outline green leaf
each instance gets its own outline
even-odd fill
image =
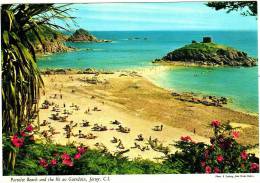
[[[3,34],[3,39],[5,44],[8,45],[9,45],[9,35],[7,31],[4,31]]]
[[[8,15],[9,21],[9,31],[11,31],[13,20],[14,22],[14,14],[10,11],[7,10],[6,13]]]

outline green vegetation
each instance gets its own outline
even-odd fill
[[[174,50],[176,51],[180,51],[182,52],[187,51],[185,52],[191,51],[195,51],[199,53],[209,53],[213,54],[217,52],[217,51],[221,49],[221,50],[230,51],[235,51],[235,49],[227,46],[214,43],[191,43],[193,44],[185,45],[184,47]]]
[[[227,13],[229,13],[233,11],[237,11],[239,10],[241,11],[241,15],[246,16],[257,16],[257,1],[214,1],[210,2],[209,1],[206,5],[209,7],[213,8],[218,11],[219,10],[227,10]]]
[[[126,158],[95,150],[87,150],[87,148],[82,146],[76,148],[72,145],[66,146],[62,146],[50,143],[36,143],[33,136],[39,132],[34,127],[39,128],[39,124],[33,127],[30,121],[35,119],[38,111],[39,89],[43,84],[39,70],[36,64],[36,58],[33,43],[38,42],[44,46],[44,38],[51,39],[59,36],[59,32],[53,32],[52,29],[60,29],[61,27],[52,23],[52,19],[58,19],[65,20],[73,18],[66,13],[71,9],[65,5],[43,4],[13,4],[11,5],[2,5],[1,10],[2,23],[1,30],[1,43],[2,49],[1,53],[2,75],[2,93],[3,161],[3,169],[4,175],[57,175],[80,174],[128,174],[183,173],[212,173],[255,172],[259,171],[259,161],[254,154],[250,154],[245,151],[251,147],[244,147],[235,141],[239,133],[228,125],[222,125],[217,121],[213,121],[212,124],[215,134],[211,141],[210,145],[198,142],[194,142],[189,136],[183,137],[175,145],[181,151],[171,155],[165,154],[163,163],[156,163],[145,160],[136,160],[130,161]],[[185,49],[204,49],[211,52],[215,50],[215,46],[211,44],[202,45],[198,44],[194,44],[191,48],[187,47]]]
[[[49,142],[45,143],[36,143],[33,136],[38,133],[31,124],[23,128],[22,131],[10,137],[3,135],[3,149],[4,175],[76,175],[99,174],[167,174],[190,173],[257,173],[259,170],[259,159],[253,154],[248,153],[247,150],[256,146],[243,146],[237,143],[236,139],[239,137],[239,131],[231,127],[228,123],[222,124],[215,119],[211,124],[215,135],[210,140],[210,144],[206,144],[201,142],[195,142],[188,136],[182,136],[179,141],[175,142],[174,146],[180,150],[172,154],[164,153],[161,163],[157,163],[147,160],[137,159],[133,160],[129,160],[121,155],[112,154],[105,150],[92,150],[82,145],[76,147],[72,144],[67,146],[56,145]],[[8,153],[9,151],[17,153],[17,162],[14,169],[11,171],[4,166],[8,163]]]
[[[249,67],[256,66],[257,62],[255,58],[249,57],[246,52],[236,50],[236,49],[226,46],[213,43],[212,43],[210,39],[208,43],[207,40],[206,40],[201,43],[198,43],[194,41],[192,41],[193,43],[180,48],[168,53],[168,54],[161,59],[155,59],[154,63],[159,62],[169,61],[174,62],[183,62],[194,63],[199,65],[218,66],[225,66],[223,65],[235,67],[238,66]]]
[[[42,39],[43,41],[47,40],[53,42],[54,40],[61,39],[65,39],[65,35],[64,35],[59,31],[44,25],[40,25],[39,27],[39,31]],[[29,40],[35,45],[40,44],[40,42],[36,35],[32,32],[34,31],[28,31],[27,35],[28,35]]]
[[[81,28],[77,30],[76,30],[74,34],[72,35],[75,36],[84,35],[91,36],[91,34],[86,30]]]
[[[74,42],[80,41],[78,42],[83,41],[91,41],[98,42],[103,40],[98,40],[95,36],[91,35],[92,34],[84,29],[81,28],[77,30],[66,40]]]
[[[15,169],[12,173],[14,175],[72,175],[105,174],[153,174],[158,173],[163,174],[167,173],[170,174],[177,173],[181,173],[173,167],[174,165],[154,163],[154,162],[146,160],[138,160],[130,161],[125,158],[121,156],[114,156],[108,153],[103,153],[97,150],[89,150],[78,160],[74,160],[74,166],[70,167],[61,163],[54,167],[45,168],[39,164],[40,157],[50,161],[51,159],[56,158],[55,153],[60,155],[65,152],[70,155],[75,154],[77,150],[75,146],[62,146],[51,144],[52,145],[46,144],[47,145],[39,144],[31,144],[25,146],[23,150],[21,150],[17,158],[17,161]],[[6,175],[10,174],[10,172],[6,171],[3,173]]]
[[[36,57],[32,39],[38,38],[36,39],[44,46],[44,36],[41,31],[47,30],[47,27],[55,29],[59,29],[61,27],[52,23],[53,18],[54,19],[66,20],[72,18],[67,13],[70,9],[65,5],[43,4],[7,4],[1,6],[1,24],[5,26],[1,26],[1,45],[2,86],[2,119],[3,135],[10,136],[20,131],[22,126],[28,124],[32,118],[34,118],[37,110],[37,106],[39,95],[39,89],[43,84],[39,70],[36,64]],[[11,170],[14,169],[16,160],[16,152],[13,151],[8,152],[8,163],[6,163],[4,168]],[[45,30],[41,30],[42,27]]]

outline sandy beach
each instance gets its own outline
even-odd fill
[[[43,75],[45,86],[41,89],[40,106],[45,100],[54,104],[47,109],[40,109],[39,115],[40,123],[45,120],[50,123],[41,126],[40,132],[47,130],[53,129],[54,133],[50,138],[56,143],[64,145],[73,142],[77,144],[84,144],[92,148],[105,148],[112,153],[125,152],[123,155],[131,159],[136,158],[148,159],[159,162],[164,153],[153,150],[148,142],[149,138],[156,141],[164,147],[168,146],[171,153],[177,150],[171,144],[180,139],[181,136],[191,136],[194,141],[202,141],[209,144],[209,138],[213,133],[208,125],[214,118],[224,122],[230,121],[234,127],[241,127],[238,141],[243,144],[254,144],[258,142],[258,116],[235,111],[224,107],[207,106],[200,104],[196,104],[180,101],[173,98],[170,91],[159,87],[153,84],[147,77],[150,72],[157,72],[154,70],[143,70],[137,72],[126,71],[96,75],[90,74],[76,74],[78,71],[66,71],[66,74],[59,74]],[[63,122],[49,118],[56,113],[60,116],[68,116]],[[71,134],[70,138],[66,138],[66,133],[64,129],[66,125],[70,126]],[[123,133],[118,130],[119,125],[130,129],[130,133]],[[92,128],[96,125],[100,127],[106,127],[105,131],[94,131]],[[91,136],[92,135],[93,139],[79,138],[80,134]],[[83,120],[88,122],[89,126],[83,127]],[[119,121],[122,124],[111,124],[115,120]],[[95,77],[96,84],[90,84]],[[142,140],[136,140],[141,133]],[[153,129],[158,127],[158,131]]]

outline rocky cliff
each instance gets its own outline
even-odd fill
[[[60,32],[56,30],[50,28],[46,26],[41,26],[40,28],[42,37],[42,41],[44,45],[44,47],[35,36],[35,35],[30,32],[28,32],[30,39],[31,43],[32,42],[35,49],[36,54],[40,55],[44,54],[62,52],[66,52],[71,51],[76,49],[65,45],[64,41],[65,42],[68,36],[67,36]]]
[[[37,44],[36,47],[36,53],[38,54],[55,53],[62,52],[66,52],[75,50],[75,48],[68,46],[65,45],[63,41],[54,40],[52,41],[47,40],[44,44],[45,44],[45,49],[42,48],[44,47],[40,44]]]
[[[67,40],[67,41],[76,42],[111,42],[111,40],[106,40],[98,39],[93,35],[91,34],[87,31],[83,29],[79,29],[75,31]]]
[[[253,58],[248,56],[246,52],[236,50],[236,49],[222,45],[217,44],[213,43],[197,43],[195,42],[193,43],[185,46],[168,53],[168,54],[161,59],[157,59],[153,62],[169,62],[176,63],[181,62],[188,63],[192,63],[200,65],[219,66],[243,66],[248,67],[257,65],[256,59]]]

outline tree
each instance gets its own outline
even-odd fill
[[[21,127],[29,123],[30,120],[37,110],[37,105],[39,97],[39,90],[43,83],[39,70],[36,64],[36,58],[34,46],[30,38],[31,36],[35,36],[44,47],[44,40],[43,33],[41,30],[41,25],[42,25],[55,29],[64,29],[64,28],[52,22],[55,19],[59,19],[64,21],[73,17],[69,16],[68,11],[71,9],[67,7],[69,5],[39,4],[10,4],[8,5],[2,5],[1,10],[1,19],[2,23],[1,28],[1,45],[2,49],[1,54],[2,78],[2,125],[3,135],[9,137],[20,131]],[[10,152],[8,162],[13,169],[15,164],[16,151]]]
[[[239,10],[241,11],[241,15],[246,16],[257,16],[257,1],[225,1],[221,2],[222,1],[218,2],[208,2],[206,5],[209,7],[213,8],[218,11],[219,10],[223,10],[221,9],[227,10],[227,13],[229,13],[233,11],[237,11]]]

